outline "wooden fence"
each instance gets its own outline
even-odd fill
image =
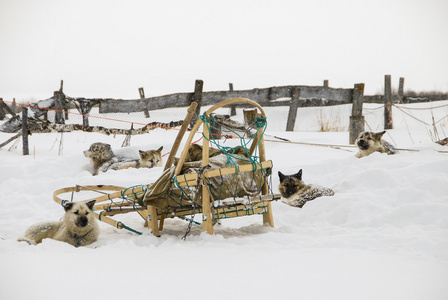
[[[292,86],[286,86],[274,87],[246,90],[238,90],[202,92],[202,105],[213,105],[226,99],[238,97],[247,98],[257,102],[262,106],[268,107],[275,106],[289,106],[294,90],[300,89],[301,106],[311,106],[334,105],[352,103],[353,89],[333,88],[322,86],[309,86],[296,85]],[[194,99],[198,100],[196,96],[198,91],[195,93],[179,93],[141,99],[131,100],[97,99],[91,99],[99,101],[100,113],[142,112],[167,108],[180,107],[187,107]]]
[[[63,117],[63,112],[68,110],[69,106],[75,106],[83,116],[83,127],[89,127],[88,113],[95,106],[99,106],[99,113],[125,113],[144,112],[146,117],[149,117],[149,111],[177,107],[188,107],[193,101],[198,103],[195,118],[199,114],[202,106],[213,105],[224,100],[237,97],[250,99],[265,107],[282,106],[289,106],[289,111],[286,130],[293,131],[298,107],[305,107],[339,105],[344,104],[352,104],[352,115],[350,119],[349,134],[349,143],[354,144],[356,138],[360,132],[364,131],[364,118],[362,114],[362,106],[364,102],[384,104],[385,129],[393,128],[391,111],[392,103],[396,102],[405,103],[447,99],[446,94],[421,97],[407,97],[403,95],[404,78],[400,78],[398,95],[392,95],[391,82],[391,75],[385,75],[385,94],[378,96],[364,96],[364,83],[355,84],[353,88],[335,88],[329,87],[328,80],[324,81],[323,86],[309,86],[297,85],[262,88],[257,88],[249,90],[234,90],[231,82],[228,91],[217,91],[203,92],[203,80],[196,80],[193,93],[178,93],[154,97],[145,97],[144,88],[139,88],[140,99],[126,100],[95,98],[77,98],[67,97],[63,92],[63,80],[59,91],[55,91],[53,97],[34,104],[31,108],[34,112],[34,117],[45,116],[48,108],[56,109],[55,123],[64,125],[64,120],[68,118],[67,112]],[[0,100],[0,121],[6,113],[14,113]],[[231,109],[231,115],[235,115],[235,104]],[[22,116],[26,119],[26,112],[22,110]],[[240,107],[244,107],[244,104],[236,104]],[[193,118],[192,123],[197,119]]]

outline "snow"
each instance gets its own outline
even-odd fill
[[[53,191],[63,187],[98,184],[129,186],[154,182],[161,174],[162,168],[110,171],[92,177],[88,160],[82,153],[94,142],[107,142],[118,153],[138,158],[138,150],[163,149],[169,151],[178,131],[155,130],[145,136],[132,136],[130,147],[120,149],[124,136],[113,137],[92,133],[64,133],[62,155],[58,155],[61,134],[33,134],[30,138],[30,156],[21,156],[21,142],[16,150],[8,151],[10,144],[0,149],[0,299],[130,299],[140,297],[159,299],[171,299],[175,297],[229,299],[255,298],[264,299],[446,299],[448,291],[448,159],[447,148],[430,141],[435,130],[416,119],[431,123],[440,120],[437,129],[441,139],[447,135],[447,102],[402,105],[415,119],[394,108],[394,128],[383,137],[399,148],[419,151],[402,150],[396,155],[375,154],[359,159],[355,158],[356,149],[348,147],[325,147],[280,142],[266,142],[267,157],[274,162],[273,190],[277,192],[278,181],[277,170],[290,175],[302,169],[305,183],[325,186],[336,191],[333,197],[321,197],[309,202],[301,209],[288,206],[280,201],[272,202],[275,228],[263,225],[261,215],[222,220],[221,225],[215,225],[213,236],[201,232],[200,226],[194,225],[185,242],[181,238],[189,225],[180,219],[167,219],[161,237],[154,237],[143,225],[143,220],[132,213],[115,218],[144,234],[140,235],[99,222],[101,233],[98,241],[90,246],[78,248],[50,239],[36,246],[16,242],[29,226],[37,222],[60,220],[64,210],[52,200]],[[299,109],[295,132],[285,132],[287,107],[266,108],[268,119],[266,139],[275,140],[272,136],[279,136],[295,142],[349,146],[347,127],[351,106]],[[368,125],[373,131],[382,130],[382,106],[375,104],[365,104],[364,114]],[[182,119],[186,109],[151,112],[151,118],[159,116]],[[336,131],[319,132],[319,116],[334,123]],[[0,133],[0,143],[14,134]],[[238,140],[226,140],[226,146],[238,145]],[[133,122],[146,122],[144,118],[132,117]],[[433,110],[419,110],[433,106]]]

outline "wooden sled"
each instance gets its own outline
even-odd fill
[[[62,205],[71,200],[64,200],[59,195],[71,193],[72,200],[75,192],[89,191],[98,193],[102,195],[81,201],[86,202],[96,199],[96,203],[94,207],[96,217],[100,220],[118,228],[124,228],[139,233],[120,222],[109,217],[115,215],[132,212],[136,212],[146,221],[145,225],[151,229],[154,235],[158,236],[163,227],[164,219],[168,217],[178,217],[184,219],[189,215],[202,214],[202,230],[213,235],[213,225],[216,220],[258,214],[263,215],[263,222],[273,227],[274,223],[271,205],[271,201],[280,199],[280,194],[269,194],[268,180],[264,176],[262,180],[261,192],[257,195],[247,195],[243,197],[228,199],[220,199],[219,203],[211,203],[210,190],[206,188],[207,182],[211,178],[217,177],[229,174],[270,170],[272,169],[272,161],[266,161],[266,156],[262,130],[258,130],[253,139],[250,148],[246,150],[250,156],[258,149],[258,164],[247,164],[211,170],[205,169],[209,164],[209,144],[210,136],[209,127],[205,125],[203,119],[209,117],[216,109],[235,103],[242,103],[256,107],[259,111],[259,118],[266,118],[264,111],[258,103],[245,98],[233,98],[218,103],[205,112],[202,118],[198,119],[191,131],[175,168],[174,175],[170,185],[172,189],[180,189],[194,185],[203,187],[200,193],[201,205],[180,205],[176,207],[166,207],[162,209],[153,205],[145,205],[142,201],[151,185],[136,186],[128,188],[106,185],[68,187],[60,189],[54,192],[53,199],[58,203]],[[200,173],[181,174],[190,146],[196,133],[203,124],[202,166],[205,171]],[[180,144],[195,111],[197,105],[194,101],[189,108],[184,122],[178,134],[166,163],[164,170],[170,169]]]

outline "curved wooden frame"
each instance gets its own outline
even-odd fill
[[[213,222],[211,215],[210,201],[210,197],[208,189],[204,188],[202,190],[203,230],[208,232],[209,234],[213,234],[213,230],[212,226]],[[204,113],[206,117],[219,108],[235,103],[246,103],[256,107],[260,112],[260,116],[264,118],[267,117],[262,107],[255,101],[245,98],[231,98],[214,105]],[[185,147],[180,157],[174,173],[174,175],[179,175],[181,171],[187,155],[191,143],[198,130],[203,123],[202,119],[198,119],[191,131],[186,142]],[[259,152],[260,164],[267,160],[262,132],[258,131],[257,135],[255,136],[248,154],[252,155],[257,144],[259,148]],[[210,133],[207,126],[203,126],[203,141],[202,164],[203,168],[209,164],[209,145]],[[263,223],[268,223],[272,228],[274,225],[272,211],[270,202],[266,202],[267,211],[263,216]],[[155,230],[158,236],[158,229],[157,220],[152,219],[151,227]],[[262,193],[264,195],[268,193],[268,188],[267,181],[263,184]],[[148,206],[148,211],[153,212],[152,216],[156,211],[154,207]],[[201,184],[205,186],[204,178],[201,174]],[[163,225],[163,221],[161,218],[161,222]]]
[[[81,201],[82,202],[88,202],[93,200],[97,200],[93,208],[94,210],[101,209],[105,209],[104,205],[99,203],[112,199],[121,197],[125,195],[131,195],[136,193],[143,192],[142,187],[138,186],[134,188],[126,188],[117,186],[107,185],[96,185],[82,186],[78,185],[74,187],[69,187],[63,188],[56,190],[53,194],[53,200],[57,203],[63,205],[64,201],[69,201],[67,200],[63,200],[60,196],[61,194],[78,192],[85,191],[91,191],[95,192],[106,191],[117,191],[113,193],[106,193],[102,196],[96,197]],[[108,217],[102,215],[102,213],[98,214],[99,213],[94,212],[95,217],[99,220],[120,229],[127,227],[121,222],[116,221]]]

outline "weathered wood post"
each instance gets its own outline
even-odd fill
[[[140,99],[145,102],[145,106],[144,113],[146,118],[149,118],[150,117],[147,105],[148,105],[147,101],[145,101],[145,96],[144,89],[145,88],[141,87],[137,90],[139,90]]]
[[[236,105],[234,104],[233,103],[230,107],[230,116],[235,116],[236,114]],[[234,83],[229,83],[229,91],[232,92],[234,91],[233,84]]]
[[[22,131],[23,151],[23,155],[29,155],[29,151],[28,134],[28,110],[26,107],[22,107]]]
[[[215,124],[212,124],[213,126],[210,131],[211,137],[212,137],[216,140],[222,139],[223,135],[222,134],[222,128],[221,124],[215,122]]]
[[[68,109],[69,111],[69,106],[67,102],[65,100],[65,94],[63,92],[63,80],[61,80],[59,92],[63,95],[63,99],[64,101],[62,103],[62,107],[65,114],[65,120],[68,120],[69,118],[69,114]]]
[[[4,103],[3,98],[0,98],[0,120],[2,120],[6,115],[7,114],[12,114],[10,115],[15,116],[15,113],[10,109],[6,103]]]
[[[17,107],[16,109],[17,106],[15,98],[13,98],[13,101],[11,109],[14,117],[16,115],[16,111]]]
[[[3,101],[3,98],[0,98],[0,120],[4,120],[4,119],[6,115],[5,110],[4,112],[3,106],[5,105]]]
[[[89,125],[89,114],[92,108],[91,105],[90,101],[85,99],[80,99],[79,101],[78,99],[79,105],[79,110],[82,115],[83,121],[83,126],[88,127]]]
[[[295,123],[297,114],[297,110],[299,103],[300,93],[300,89],[296,88],[293,92],[291,100],[290,105],[287,122],[286,131],[294,131]]]
[[[404,95],[404,78],[402,77],[400,77],[399,82],[398,96],[400,103],[403,103]]]
[[[384,98],[384,129],[391,129],[393,128],[392,109],[392,98],[391,79],[391,75],[385,75],[385,79]]]
[[[63,93],[59,91],[55,91],[54,93],[55,103],[55,123],[58,124],[65,124],[65,121],[63,113],[64,109],[63,102]]]
[[[196,80],[195,83],[194,93],[192,98],[190,104],[193,102],[197,102],[197,104],[198,104],[196,109],[195,114],[192,119],[190,123],[190,127],[192,128],[197,121],[198,120],[198,116],[200,113],[201,108],[202,104],[203,85],[203,81],[201,80]]]
[[[329,86],[329,80],[324,80],[323,82],[323,86],[324,88],[328,88]]]
[[[353,93],[352,116],[350,116],[349,135],[349,144],[354,144],[359,134],[365,130],[365,119],[362,113],[363,105],[364,83],[354,85]]]
[[[255,108],[253,109],[243,109],[244,123],[249,126],[252,127],[256,127],[254,126],[257,109]]]

